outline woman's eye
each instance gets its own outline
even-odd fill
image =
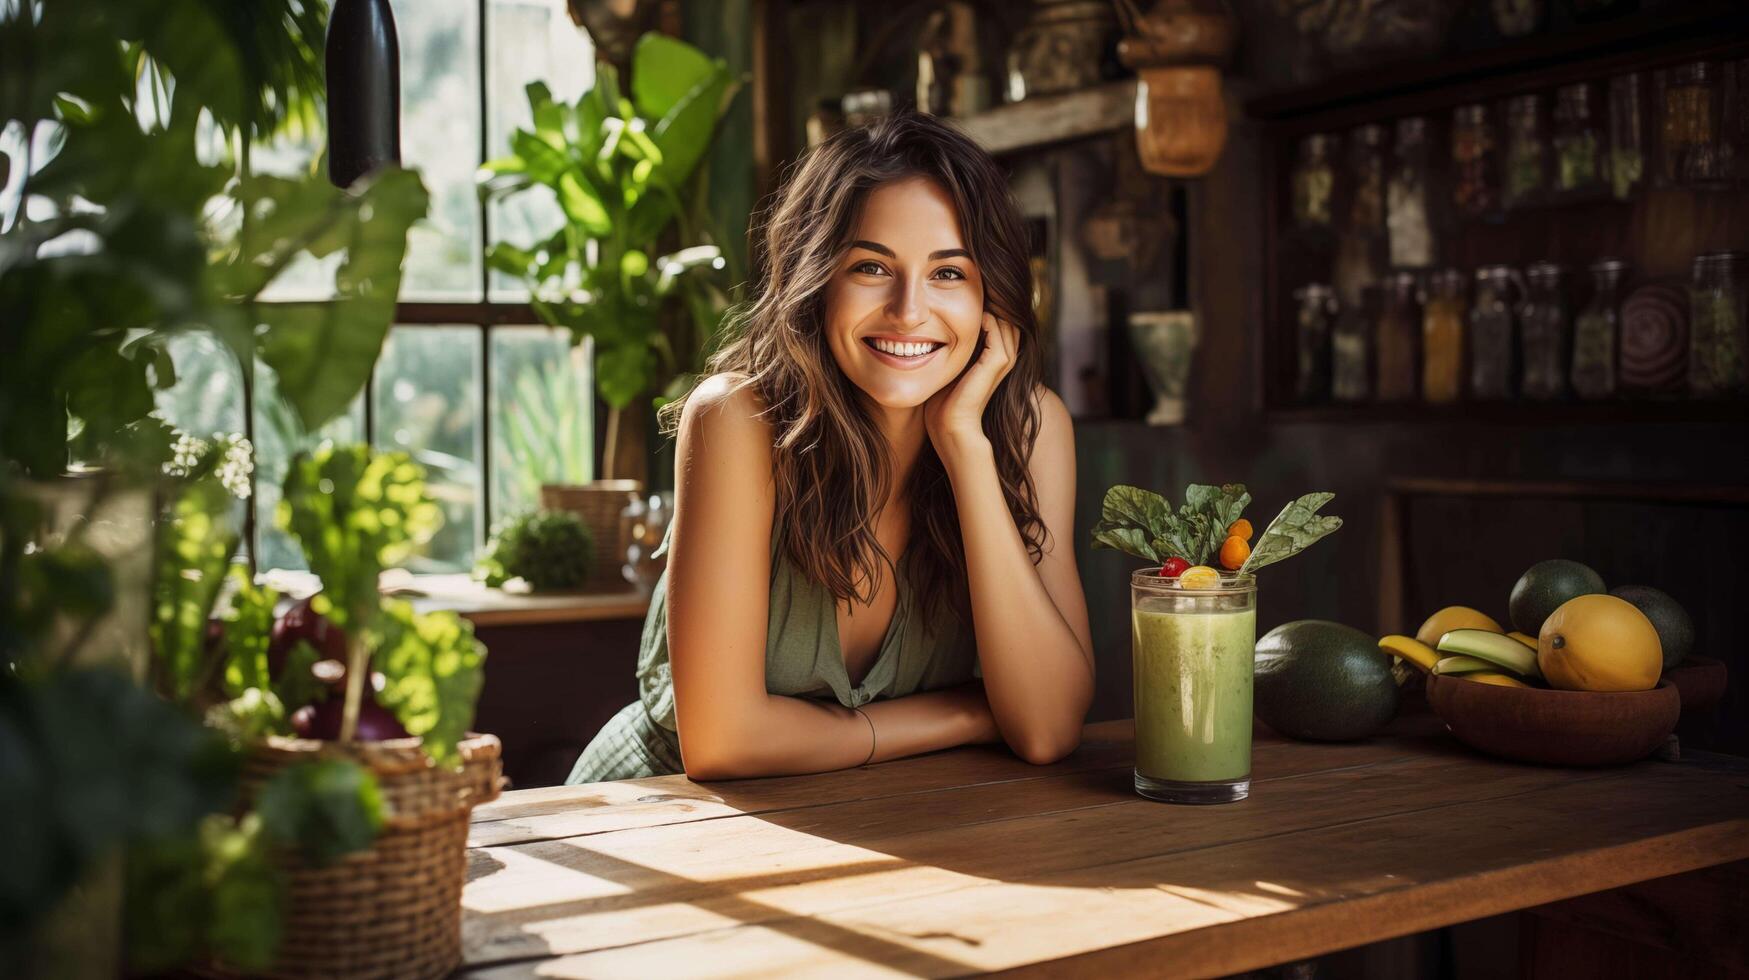
[[[862,274],[877,275],[882,274],[884,270],[876,263],[871,261],[866,261],[857,264],[850,270],[855,273]]]
[[[951,279],[960,280],[966,279],[965,275],[961,270],[956,267],[945,267],[937,271],[937,276]]]

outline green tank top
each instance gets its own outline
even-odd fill
[[[906,572],[910,551],[898,562],[896,603],[891,623],[874,660],[861,684],[851,684],[839,644],[834,597],[823,585],[809,578],[779,553],[773,539],[766,653],[766,688],[772,694],[830,700],[851,709],[874,701],[954,686],[981,676],[972,629],[952,617],[932,630],[911,589]],[[666,570],[653,589],[641,637],[637,670],[639,698],[610,719],[579,757],[565,783],[570,784],[674,774],[682,771],[667,640]],[[666,553],[668,534],[654,555]]]

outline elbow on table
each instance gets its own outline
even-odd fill
[[[689,752],[682,751],[682,762],[684,774],[691,780],[705,782],[741,778],[745,775],[739,761],[731,756],[721,753]]]
[[[1065,736],[1048,733],[1030,733],[1009,741],[1010,748],[1022,759],[1031,764],[1040,766],[1049,765],[1062,760],[1075,751],[1079,744],[1080,734],[1078,730]]]

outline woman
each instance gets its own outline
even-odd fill
[[[578,759],[568,783],[677,773],[703,780],[825,772],[971,743],[1002,741],[1030,763],[1049,764],[1074,750],[1095,683],[1087,617],[1072,548],[1074,457],[1070,420],[1060,400],[1043,387],[1023,228],[1001,172],[985,152],[941,121],[909,113],[836,135],[809,152],[780,194],[762,229],[757,296],[690,395],[664,409],[664,428],[677,433],[676,498],[666,571],[653,592],[638,662],[640,699],[615,715]]]

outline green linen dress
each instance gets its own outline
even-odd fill
[[[773,540],[766,654],[766,684],[769,694],[832,700],[850,709],[874,701],[954,686],[981,677],[972,630],[952,617],[932,630],[907,581],[905,557],[898,564],[898,591],[892,620],[876,657],[861,684],[851,685],[839,645],[834,596],[778,553]],[[567,785],[682,773],[667,636],[666,570],[654,587],[642,634],[637,669],[639,697],[608,721],[579,757],[566,781]],[[667,534],[655,555],[666,553]]]

